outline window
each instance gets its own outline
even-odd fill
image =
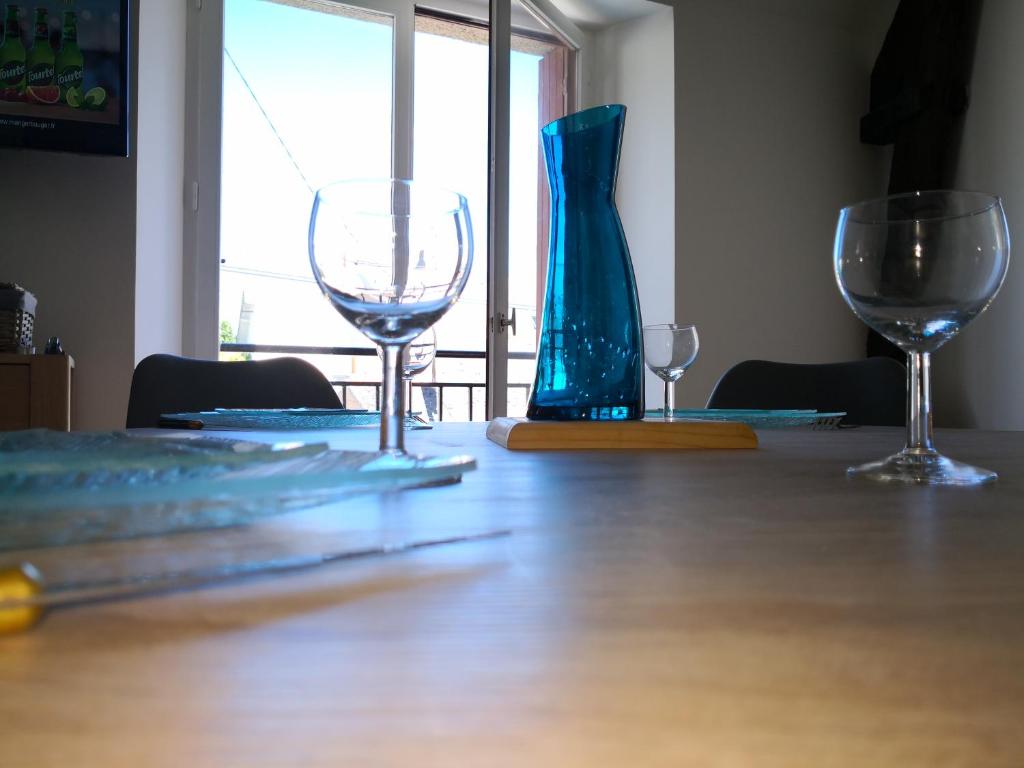
[[[489,319],[488,286],[497,266],[508,286],[510,306],[516,309],[517,333],[511,340],[508,396],[512,413],[525,412],[526,394],[533,377],[538,296],[542,296],[547,217],[546,186],[539,148],[539,128],[570,108],[573,49],[522,7],[513,8],[509,78],[510,152],[509,263],[496,266],[487,246],[488,202],[489,29],[486,22],[466,14],[467,3],[460,3],[461,14],[417,8],[401,0],[366,0],[357,7],[328,0],[223,0],[222,89],[218,105],[222,114],[219,226],[214,226],[219,262],[215,300],[222,357],[298,354],[312,361],[335,383],[348,405],[375,408],[380,367],[373,344],[348,324],[322,299],[310,274],[305,240],[312,197],[318,187],[341,178],[409,176],[457,189],[469,199],[478,242],[471,282],[458,305],[437,325],[439,360],[415,382],[412,407],[436,419],[485,419]],[[207,58],[215,46],[206,40]]]

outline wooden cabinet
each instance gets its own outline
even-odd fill
[[[68,431],[71,424],[71,376],[74,365],[73,359],[67,355],[44,355],[0,354],[0,430],[43,428]]]

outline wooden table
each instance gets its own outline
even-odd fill
[[[483,425],[452,425],[409,435],[410,447],[426,452],[470,451],[481,465],[461,485],[352,499],[325,512],[345,515],[355,530],[383,529],[394,538],[506,526],[516,529],[509,539],[439,549],[241,585],[57,612],[33,632],[0,641],[0,766],[21,766],[949,766],[1024,766],[1024,433],[940,432],[939,445],[954,456],[1001,472],[997,486],[973,490],[888,487],[846,480],[843,468],[899,447],[900,431],[764,432],[757,452],[510,454],[482,440]],[[372,433],[332,433],[340,445],[370,447]]]

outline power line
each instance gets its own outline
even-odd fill
[[[311,194],[315,194],[315,190],[301,169],[286,143],[258,98],[230,52],[225,45],[224,50],[225,55],[232,65],[256,105],[296,171]]]

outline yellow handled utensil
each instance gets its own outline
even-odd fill
[[[41,620],[45,611],[56,608],[202,587],[257,576],[302,571],[343,561],[401,554],[421,549],[450,544],[467,543],[508,536],[511,532],[506,529],[482,533],[393,544],[321,554],[208,568],[147,574],[133,577],[46,585],[42,576],[36,568],[28,563],[0,570],[0,635],[17,633],[32,628]]]
[[[0,635],[15,633],[31,628],[41,619],[44,610],[43,606],[34,603],[43,591],[43,580],[38,570],[28,562],[15,567],[0,570],[0,607],[0,618]]]

